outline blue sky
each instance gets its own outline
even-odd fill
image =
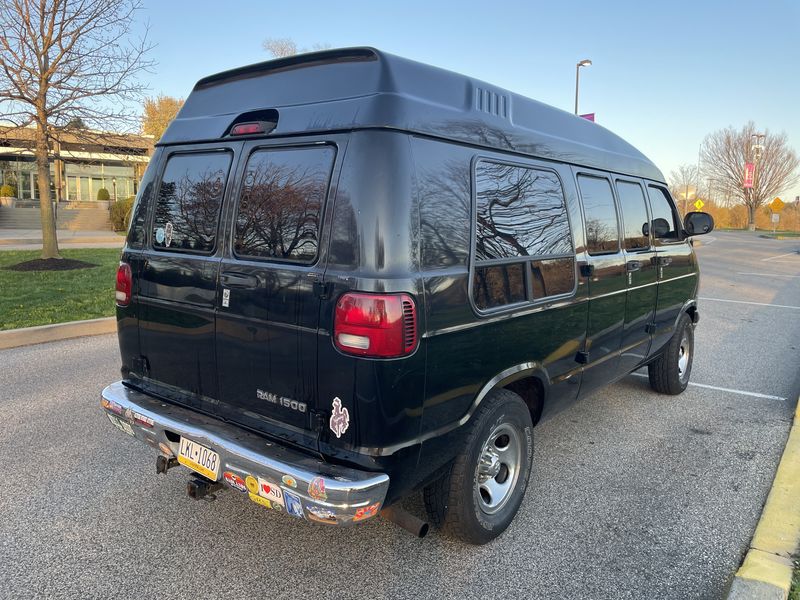
[[[793,147],[800,152],[800,4],[797,0],[648,2],[644,1],[556,2],[443,2],[408,0],[401,2],[294,2],[145,0],[144,18],[150,20],[152,42],[158,44],[151,55],[158,63],[148,82],[153,92],[185,97],[199,78],[221,70],[269,59],[261,44],[266,37],[292,38],[300,48],[320,43],[337,47],[366,45],[479,78],[566,110],[573,110],[575,62],[588,57],[595,63],[581,72],[581,112],[596,112],[598,122],[636,145],[667,174],[682,163],[697,163],[699,145],[706,134],[729,125],[740,126],[752,119],[759,128],[786,132]],[[782,193],[785,200],[800,194],[800,187]]]

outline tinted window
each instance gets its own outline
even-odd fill
[[[148,213],[152,204],[155,175],[156,157],[154,156],[150,163],[139,186],[139,190],[132,211],[127,239],[128,245],[134,248],[141,248],[145,242]]]
[[[239,256],[276,259],[310,263],[317,258],[320,222],[335,154],[332,147],[307,148],[259,151],[252,154],[248,161],[238,207],[235,228],[234,251]]]
[[[483,310],[517,302],[526,301],[524,263],[518,262],[512,264],[480,267],[476,267],[473,282],[473,290],[476,306]]]
[[[476,168],[477,235],[476,244],[476,259],[480,260],[528,256],[565,254],[572,251],[571,240],[563,193],[560,182],[554,173],[541,170],[481,161]]]
[[[611,252],[616,252],[619,248],[619,233],[614,200],[610,184],[607,179],[580,175],[578,180],[586,221],[587,247],[590,254],[599,254]]]
[[[202,253],[210,253],[214,250],[220,208],[231,158],[229,153],[218,153],[174,155],[168,160],[162,180],[155,212],[153,243],[155,248]]]
[[[666,191],[658,187],[650,186],[648,190],[650,198],[652,214],[651,228],[654,238],[658,240],[674,241],[679,239],[676,226],[675,214],[672,208],[672,204],[667,195]]]
[[[575,273],[574,262],[572,258],[561,258],[531,261],[531,272],[533,299],[537,300],[545,297],[569,293],[574,289],[575,281]]]
[[[632,250],[641,249],[649,247],[648,218],[644,193],[640,185],[631,182],[617,181],[617,190],[621,208],[624,228],[624,245],[626,249]]]

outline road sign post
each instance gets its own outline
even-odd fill
[[[699,211],[705,206],[705,204],[702,199],[698,199],[695,201],[694,206],[698,212]]]

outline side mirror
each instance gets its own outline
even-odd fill
[[[713,218],[710,214],[702,212],[688,212],[684,218],[684,229],[687,235],[692,236],[704,234],[711,232],[714,227],[714,222]]]

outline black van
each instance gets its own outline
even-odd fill
[[[272,510],[314,522],[347,526],[381,514],[422,535],[428,526],[399,508],[399,499],[422,488],[431,521],[470,543],[484,543],[506,530],[522,502],[531,469],[535,422],[646,364],[655,390],[674,395],[686,388],[691,368],[699,268],[688,237],[713,229],[710,216],[691,212],[682,224],[661,172],[635,148],[598,125],[477,80],[362,47],[306,54],[227,71],[199,81],[158,145],[141,184],[117,276],[116,296],[123,379],[102,391],[102,405],[114,426],[158,449],[157,472],[182,464],[194,472],[187,489],[196,499],[227,487]]]

